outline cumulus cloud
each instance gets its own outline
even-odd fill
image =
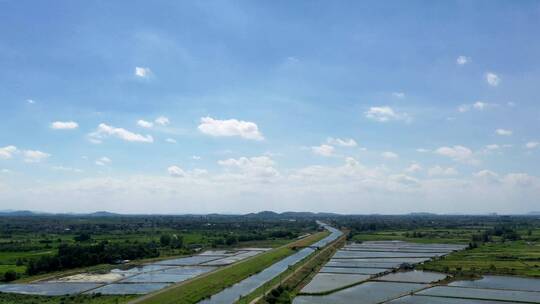
[[[154,140],[151,135],[143,135],[132,132],[122,128],[113,127],[108,125],[104,123],[100,123],[96,131],[89,134],[89,138],[91,142],[96,143],[100,143],[102,139],[111,136],[121,139],[125,141],[132,142],[152,143]]]
[[[52,166],[51,169],[57,171],[70,172],[77,173],[81,173],[84,171],[82,170],[77,168],[61,166]]]
[[[14,146],[10,145],[2,148],[0,148],[0,159],[8,159],[12,158],[14,154],[18,152],[18,149]]]
[[[265,139],[261,133],[258,128],[257,124],[253,122],[237,120],[237,119],[220,120],[209,117],[202,117],[200,121],[200,125],[198,127],[199,131],[205,134],[217,137],[227,137],[238,136],[242,138],[251,140],[255,140],[259,141]]]
[[[495,132],[498,135],[505,136],[509,136],[513,134],[514,133],[510,130],[499,128],[500,129],[496,129]]]
[[[144,128],[151,128],[153,127],[153,123],[145,120],[143,120],[142,119],[137,121],[137,125]]]
[[[353,147],[357,146],[357,142],[354,139],[350,138],[347,139],[346,137],[345,139],[335,138],[330,137],[327,139],[327,143],[334,145],[346,147]]]
[[[152,73],[150,69],[151,68],[145,67],[135,67],[134,74],[136,77],[143,78],[149,78]]]
[[[525,145],[526,148],[531,149],[537,148],[540,144],[539,142],[535,141],[529,141],[531,142],[527,142]]]
[[[399,158],[398,154],[394,153],[395,152],[386,151],[381,154],[382,157],[386,159],[395,159]]]
[[[155,123],[162,126],[166,126],[170,124],[170,122],[168,118],[164,116],[161,116],[155,119]]]
[[[323,144],[319,146],[315,146],[311,147],[312,152],[315,154],[322,156],[328,157],[333,156],[335,149],[333,146],[325,144]]]
[[[413,163],[410,165],[405,170],[405,172],[410,173],[415,173],[421,171],[423,169],[421,165],[417,163]]]
[[[490,72],[489,72],[485,74],[485,78],[487,83],[491,86],[495,87],[499,85],[501,81],[500,77],[494,73]]]
[[[179,167],[175,165],[168,167],[167,170],[168,174],[173,177],[186,177],[187,175],[185,171]]]
[[[443,156],[448,157],[455,161],[460,162],[474,164],[478,162],[478,161],[474,159],[474,154],[472,150],[466,147],[458,145],[451,147],[441,147],[435,150],[435,153]]]
[[[430,176],[453,176],[458,175],[458,171],[454,168],[450,167],[445,168],[440,166],[435,166],[430,168],[429,167],[428,174]]]
[[[58,130],[69,130],[78,128],[78,123],[73,121],[54,121],[56,122],[52,122],[50,127],[53,129]]]
[[[462,66],[470,62],[471,60],[470,58],[462,55],[460,56],[458,56],[456,60],[456,64],[460,65],[461,66]]]
[[[51,155],[38,150],[25,150],[24,152],[23,150],[24,161],[28,163],[36,163],[46,159]]]
[[[275,164],[271,158],[267,156],[260,156],[256,157],[241,157],[237,159],[232,158],[224,160],[219,160],[218,164],[226,168],[239,171],[241,173],[246,176],[251,177],[263,179],[267,179],[279,176],[279,172],[273,167]]]
[[[477,102],[470,104],[465,104],[461,105],[458,107],[458,111],[462,113],[467,112],[472,109],[473,110],[482,111],[490,107],[496,106],[495,105],[482,101],[477,101]]]
[[[380,122],[384,122],[402,120],[408,122],[412,121],[410,117],[407,113],[402,112],[398,112],[388,106],[371,107],[364,113],[366,118],[376,121]]]
[[[110,158],[106,157],[102,157],[98,159],[95,162],[96,165],[100,166],[104,166],[108,165],[113,161]]]

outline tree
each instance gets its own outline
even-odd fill
[[[5,282],[9,282],[13,281],[17,279],[17,274],[16,272],[12,270],[9,270],[4,273],[4,278],[3,278]]]
[[[161,234],[160,240],[160,244],[165,247],[165,246],[169,246],[171,243],[171,236],[167,234],[163,234],[162,236]]]

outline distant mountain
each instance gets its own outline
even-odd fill
[[[97,212],[86,214],[85,215],[92,217],[111,217],[124,216],[121,214],[108,212],[106,211],[97,211]]]
[[[25,216],[44,215],[48,213],[35,212],[27,210],[1,210],[0,212],[0,216]]]
[[[532,215],[536,216],[540,215],[540,211],[532,211],[526,214],[528,215]]]

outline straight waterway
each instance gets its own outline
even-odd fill
[[[200,303],[207,304],[228,304],[233,303],[242,297],[247,295],[254,291],[259,287],[277,277],[288,269],[288,267],[294,265],[313,253],[316,249],[324,247],[341,236],[342,232],[326,224],[319,222],[319,224],[330,232],[330,235],[307,248],[305,248],[292,255],[287,257],[258,273],[245,279],[226,289],[225,289],[206,300],[201,301]]]

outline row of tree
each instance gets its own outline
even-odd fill
[[[88,245],[74,244],[76,245],[64,244],[60,245],[57,254],[49,256],[43,256],[37,259],[27,261],[27,274],[32,275],[73,268],[90,266],[107,263],[115,263],[119,261],[143,258],[150,258],[159,256],[158,244],[153,242],[133,244],[117,243],[102,242],[97,244]]]

